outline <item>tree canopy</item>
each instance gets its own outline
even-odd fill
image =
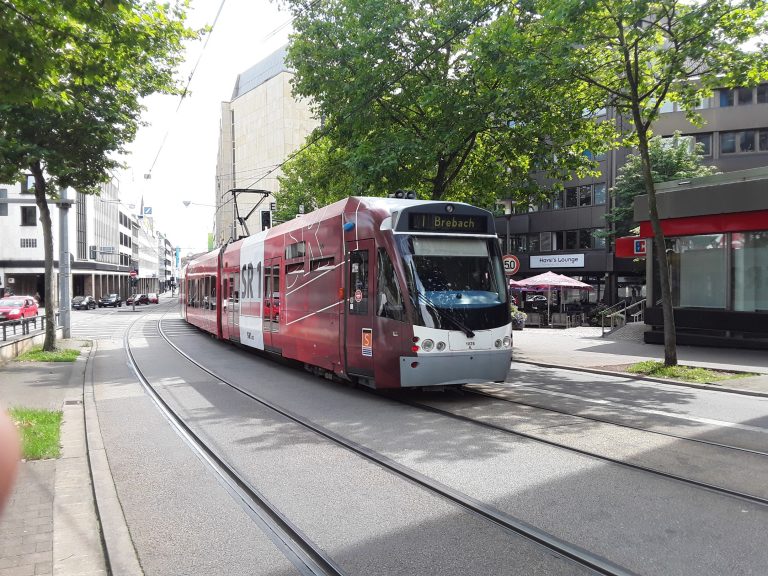
[[[686,0],[537,0],[539,15],[536,53],[558,77],[569,78],[602,91],[605,102],[630,120],[631,131],[627,135],[627,143],[637,146],[645,189],[649,199],[649,216],[654,232],[654,246],[660,277],[665,339],[665,365],[677,364],[674,319],[664,237],[658,215],[649,146],[652,125],[665,101],[676,101],[692,120],[699,121],[696,107],[701,98],[711,95],[713,89],[739,85],[752,85],[768,77],[768,48],[765,42],[765,33],[768,27],[768,2],[748,0],[705,0],[694,2]]]
[[[46,288],[45,302],[54,303],[53,246],[48,197],[57,198],[61,188],[72,187],[83,193],[94,193],[120,163],[116,156],[134,138],[142,111],[141,98],[156,92],[172,93],[180,91],[173,73],[182,57],[183,42],[199,35],[185,26],[187,2],[166,4],[140,0],[103,0],[96,6],[89,0],[50,1],[46,0],[0,0],[0,176],[0,182],[16,181],[26,172],[34,177],[35,201],[39,210],[44,239]],[[44,350],[54,349],[55,329],[53,305],[48,305]]]
[[[511,4],[501,9],[498,3],[474,0],[420,2],[364,0],[335,0],[321,3],[303,0],[289,0],[296,32],[289,47],[288,62],[296,72],[293,85],[296,95],[312,99],[316,114],[325,122],[311,138],[328,140],[346,185],[345,194],[384,194],[398,188],[410,188],[426,199],[470,199],[481,204],[539,189],[533,172],[562,175],[571,170],[587,171],[595,166],[582,154],[585,149],[605,146],[605,127],[590,121],[584,110],[595,107],[589,92],[565,86],[530,66],[525,55],[529,53],[531,14]],[[288,165],[283,184],[309,194],[327,180],[325,172],[311,169],[319,154],[308,149]]]
[[[651,163],[651,172],[654,183],[708,176],[718,172],[715,167],[702,164],[703,154],[703,144],[695,144],[692,137],[684,137],[677,133],[671,138],[654,137],[649,140],[649,156]],[[616,199],[615,207],[606,215],[606,219],[614,224],[613,234],[617,236],[627,235],[635,225],[633,215],[633,200],[637,195],[646,194],[646,189],[641,156],[637,153],[628,155],[625,164],[619,169],[619,173],[611,193]]]

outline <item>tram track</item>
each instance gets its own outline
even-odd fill
[[[575,447],[570,445],[525,432],[513,430],[507,427],[476,419],[453,412],[415,401],[385,396],[389,399],[403,404],[498,432],[504,433],[523,438],[613,464],[668,479],[717,494],[768,507],[768,498],[754,495],[686,477],[676,474],[610,457],[593,451]]]
[[[575,413],[551,407],[510,398],[482,390],[477,390],[474,385],[462,387],[463,394],[480,396],[513,404],[532,408],[544,411],[573,417],[588,421],[601,423],[651,434],[695,443],[764,457],[768,457],[768,452],[729,444],[662,431],[650,429],[606,418]]]
[[[228,380],[188,355],[169,338],[162,326],[162,319],[157,324],[158,331],[165,342],[190,363],[222,384],[288,420],[377,465],[412,483],[457,505],[510,532],[537,543],[550,553],[555,553],[598,574],[613,576],[628,576],[635,573],[598,555],[556,537],[479,500],[463,493],[399,463],[384,455],[347,438],[248,390]],[[239,477],[236,472],[209,448],[205,446],[204,450],[214,460],[221,461],[227,475],[231,474],[238,478],[237,483],[249,490],[247,481]],[[161,399],[156,391],[152,390],[151,395],[155,397],[181,422],[180,417]],[[182,421],[181,425],[192,436],[197,437]],[[148,381],[144,387],[153,388]],[[198,438],[197,443],[206,444]]]
[[[301,574],[309,576],[334,575],[342,576],[346,574],[318,547],[295,526],[255,488],[221,457],[199,436],[155,389],[138,364],[131,349],[130,342],[130,333],[135,324],[144,318],[137,318],[125,331],[123,345],[131,368],[144,389],[163,415],[185,442],[208,468],[212,470],[233,498],[249,516],[256,522]]]

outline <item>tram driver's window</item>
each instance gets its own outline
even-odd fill
[[[392,320],[404,321],[404,310],[402,297],[397,280],[394,267],[385,249],[379,248],[378,252],[377,269],[377,289],[376,314],[381,317],[391,318]]]
[[[369,284],[368,267],[369,256],[367,250],[358,250],[350,252],[349,267],[349,277],[348,304],[350,314],[363,315],[368,315]]]

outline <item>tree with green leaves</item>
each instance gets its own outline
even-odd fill
[[[703,144],[696,144],[691,137],[684,137],[677,133],[671,138],[654,137],[649,140],[648,149],[653,182],[658,183],[707,176],[718,173],[715,167],[702,164],[703,154]],[[639,154],[629,154],[624,165],[620,169],[615,185],[610,192],[615,198],[615,205],[606,216],[606,220],[614,225],[610,235],[621,236],[627,235],[635,226],[634,219],[633,202],[635,197],[646,193],[646,189],[642,159]]]
[[[710,95],[715,88],[755,84],[768,77],[768,49],[765,42],[768,5],[765,1],[741,0],[704,0],[696,2],[685,0],[540,0],[537,4],[539,32],[535,58],[546,63],[557,77],[569,78],[602,91],[605,103],[631,120],[632,133],[626,135],[626,145],[637,146],[645,192],[649,198],[649,216],[654,234],[654,249],[660,273],[663,315],[666,365],[677,365],[676,337],[665,241],[659,220],[649,142],[652,135],[651,127],[664,101],[676,101],[692,121],[697,122],[696,106],[702,98]]]
[[[316,116],[324,118],[324,126],[317,129],[311,141],[328,140],[348,194],[383,194],[398,188],[412,189],[422,198],[476,200],[483,204],[536,188],[535,172],[552,176],[575,170],[584,173],[595,166],[583,154],[584,149],[605,146],[604,127],[588,120],[583,110],[594,107],[588,91],[575,92],[555,79],[542,77],[540,69],[515,65],[529,50],[532,15],[515,5],[504,7],[488,1],[464,0],[422,2],[365,0],[286,0],[294,14],[295,33],[288,51],[288,62],[295,71],[294,90],[297,96],[311,98]],[[318,155],[306,149],[294,161],[301,169],[288,168],[282,185],[310,194],[328,179],[325,169],[316,163]]]
[[[2,67],[0,97],[0,181],[13,182],[29,172],[33,175],[35,201],[40,214],[44,239],[45,267],[45,302],[54,303],[53,247],[51,219],[48,198],[57,199],[62,188],[71,187],[82,193],[96,193],[119,163],[116,157],[134,137],[142,112],[141,98],[156,92],[179,93],[179,87],[172,74],[182,58],[183,42],[200,34],[185,26],[187,3],[167,4],[138,0],[104,0],[100,10],[87,0],[53,3],[42,0],[0,0],[0,36],[13,53],[0,49],[0,61],[19,65],[10,72]],[[47,305],[44,350],[55,349],[54,306]]]

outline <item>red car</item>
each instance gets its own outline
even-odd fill
[[[25,318],[38,316],[38,305],[34,298],[30,296],[7,296],[0,299],[0,321],[17,321]]]
[[[154,304],[158,304],[159,301],[157,293],[148,293],[147,298],[148,296],[148,302]]]

